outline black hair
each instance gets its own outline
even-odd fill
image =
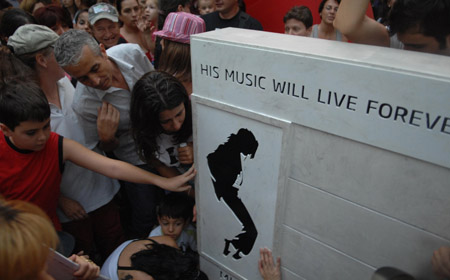
[[[12,4],[5,0],[0,0],[0,10],[1,10],[12,7]]]
[[[38,83],[38,79],[36,73],[33,69],[26,65],[13,54],[7,51],[1,50],[0,53],[0,62],[1,60],[0,69],[0,83],[7,83],[11,80],[17,79],[28,80],[32,80]]]
[[[162,30],[163,28],[166,17],[172,12],[177,12],[178,6],[180,5],[184,7],[185,6],[190,3],[191,3],[191,0],[159,0],[158,4],[159,8],[158,25],[158,30]]]
[[[185,142],[192,134],[192,117],[190,100],[184,87],[178,80],[168,73],[160,71],[153,71],[147,73],[138,80],[133,88],[130,106],[130,114],[131,130],[139,156],[148,163],[151,163],[156,157],[159,148],[157,144],[157,137],[164,132],[159,120],[159,114],[166,110],[170,110],[184,103],[185,111],[185,119],[179,131],[174,134],[175,145]]]
[[[416,31],[422,33],[426,36],[434,37],[439,43],[441,49],[446,49],[446,37],[450,35],[450,0],[396,0],[389,15],[388,21],[392,32],[395,33],[404,33],[411,29],[418,29]]]
[[[121,11],[122,7],[122,2],[126,1],[124,0],[116,0],[116,5],[119,16],[120,15],[123,13]],[[139,6],[140,8],[139,2],[138,0],[135,0]]]
[[[200,273],[198,268],[199,262],[199,258],[197,253],[190,250],[184,252],[176,248],[167,245],[154,242],[153,244],[147,244],[145,249],[134,253],[130,258],[133,269],[141,271],[151,276],[156,280],[192,280],[199,279]]]
[[[318,8],[319,14],[321,13],[323,9],[325,4],[328,0],[322,0],[320,4],[319,5],[319,10]],[[333,0],[335,1],[339,4],[340,4],[340,0]]]
[[[171,193],[165,196],[164,196],[159,205],[157,209],[157,214],[159,218],[168,217],[174,219],[178,219],[182,218],[185,222],[192,220],[194,202],[192,198],[187,195],[183,193]]]
[[[309,8],[305,6],[294,6],[286,13],[283,19],[284,23],[286,23],[286,21],[290,19],[294,19],[299,21],[303,23],[307,29],[312,26],[313,22],[313,17],[311,12]]]
[[[55,4],[51,4],[40,8],[35,11],[34,15],[39,25],[40,24],[51,28],[59,23],[68,27],[69,28],[73,28],[73,24],[71,18],[71,16],[67,9],[64,8]]]
[[[83,13],[87,12],[88,14],[88,9],[80,9],[82,10],[77,10],[75,14],[74,13],[73,24],[78,24],[78,20],[80,15]]]
[[[23,10],[19,8],[14,8],[5,12],[1,20],[0,25],[0,37],[2,45],[6,45],[7,43],[6,41],[8,37],[12,36],[17,29],[21,26],[27,24],[36,24],[36,21],[33,16],[32,16]]]
[[[246,4],[244,0],[238,0],[238,4],[240,11],[245,12],[246,12]]]
[[[13,80],[9,80],[8,83],[0,84],[0,123],[2,123],[13,131],[21,122],[28,121],[33,121],[42,122],[50,117],[50,108],[47,99],[37,83],[30,81],[26,81],[22,79],[17,79]]]

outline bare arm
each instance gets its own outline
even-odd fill
[[[157,29],[155,28],[157,27],[153,26],[152,22],[147,20],[145,17],[141,16],[138,20],[137,25],[138,29],[141,31],[140,33],[144,46],[150,53],[154,54],[155,47],[155,43],[152,38],[153,36],[153,32]]]
[[[336,17],[333,23],[334,27],[337,29],[351,41],[357,43],[389,47],[390,43],[390,39],[389,34],[385,26],[366,15],[366,11],[369,4],[369,0],[342,0],[339,7]]]
[[[169,167],[164,164],[160,161],[156,159],[152,161],[152,163],[155,168],[160,175],[167,178],[171,178],[180,175],[180,173],[177,169],[173,167]]]
[[[160,175],[167,178],[172,178],[176,176],[180,175],[180,173],[177,168],[167,166],[163,163],[157,159],[152,160],[152,164]],[[189,196],[194,198],[195,200],[195,191],[192,189],[190,189],[185,193]]]
[[[63,143],[63,159],[64,161],[68,160],[80,166],[99,173],[111,178],[118,179],[130,182],[156,185],[166,190],[178,192],[187,190],[191,187],[185,185],[185,183],[193,178],[196,172],[193,166],[184,174],[171,178],[165,178],[155,174],[151,173],[125,162],[108,158],[94,152],[86,148],[80,144],[70,139],[64,138]]]

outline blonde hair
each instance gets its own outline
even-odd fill
[[[50,248],[56,248],[58,242],[58,238],[55,230],[50,220],[41,209],[34,205],[24,201],[13,200],[9,201],[5,201],[0,199],[0,279],[5,280],[13,280],[37,279],[39,275],[45,267]]]

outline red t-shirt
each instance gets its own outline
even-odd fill
[[[35,204],[45,211],[52,221],[57,230],[61,230],[61,226],[56,214],[57,205],[60,192],[60,185],[63,165],[62,156],[62,143],[63,137],[57,134],[52,132],[43,150],[38,152],[21,150],[14,146],[4,135],[0,130],[0,192],[6,199],[10,200],[14,199],[27,201]]]

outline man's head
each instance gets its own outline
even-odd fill
[[[397,34],[399,39],[404,45],[404,49],[438,54],[450,55],[450,0],[396,0],[389,15],[389,21],[391,30]]]
[[[50,110],[47,99],[42,91],[36,83],[22,80],[12,80],[7,83],[0,85],[0,127],[4,134],[17,148],[25,150],[38,151],[43,149],[50,135]]]
[[[217,10],[222,18],[227,19],[234,17],[239,11],[239,1],[237,0],[215,0],[216,8],[216,12]]]
[[[283,19],[285,26],[285,34],[295,35],[300,36],[309,36],[311,32],[312,27],[313,19],[311,12],[309,8],[305,6],[295,6],[289,10],[286,14]]]
[[[158,217],[158,221],[161,227],[162,234],[172,238],[176,241],[180,236],[183,230],[189,223],[192,218],[193,204],[194,206],[192,199],[184,194],[172,193],[165,196],[159,205],[157,213]]]
[[[98,44],[93,37],[86,32],[81,30],[70,30],[59,37],[55,44],[54,48],[55,56],[57,61],[65,71],[82,83],[87,86],[102,90],[108,89],[112,84],[112,75],[113,73],[112,64],[109,60],[105,50],[102,44]]]
[[[119,15],[115,7],[109,4],[101,2],[101,3],[96,4],[89,8],[88,13],[89,23],[91,27],[92,34],[98,42],[103,44],[105,47],[107,49],[117,44],[120,38],[120,34]]]

